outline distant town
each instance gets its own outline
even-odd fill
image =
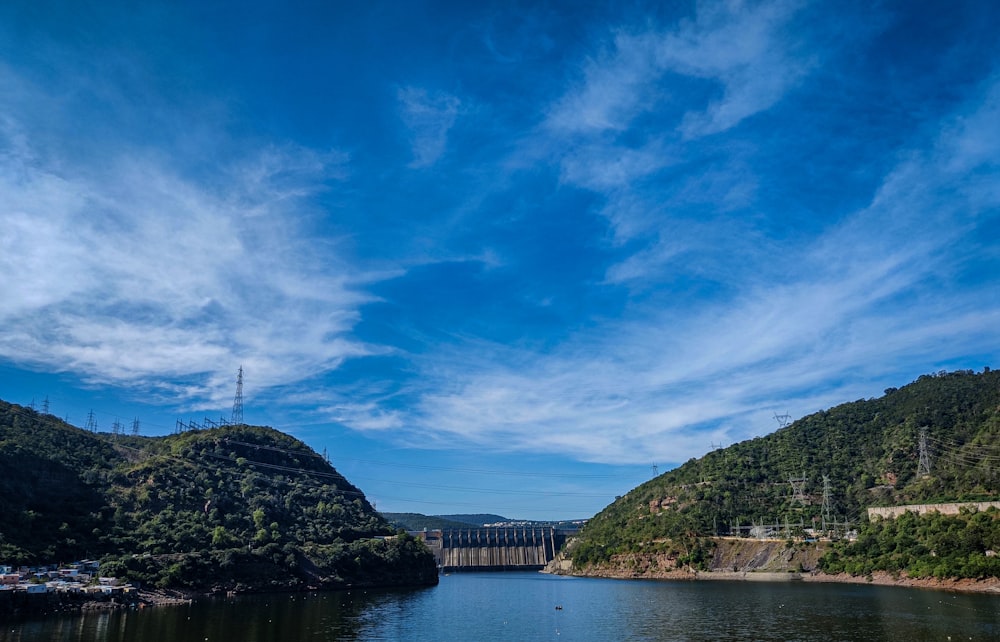
[[[64,593],[114,596],[129,593],[134,590],[133,586],[114,577],[99,577],[99,561],[85,560],[65,565],[23,566],[17,568],[7,565],[0,565],[0,592],[5,591],[23,592],[29,594]]]

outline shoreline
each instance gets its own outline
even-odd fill
[[[61,614],[80,614],[171,605],[191,604],[192,596],[166,591],[131,590],[130,592],[113,596],[63,592],[51,592],[32,594],[21,592],[6,591],[0,594],[0,617],[23,617],[46,616]]]
[[[138,608],[191,604],[198,594],[188,593],[177,591],[155,590],[137,590],[139,600],[137,604]]]
[[[589,570],[585,572],[573,571],[558,573],[572,576],[627,580],[632,579],[674,581],[794,582],[855,584],[900,587],[967,593],[1000,595],[1000,578],[989,578],[981,580],[962,578],[948,579],[926,578],[911,578],[901,574],[894,576],[888,572],[878,571],[869,576],[854,576],[844,573],[833,575],[815,571],[808,572],[700,571],[676,570],[641,573]]]

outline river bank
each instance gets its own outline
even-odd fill
[[[585,570],[554,573],[575,576],[614,579],[644,579],[674,581],[734,581],[757,582],[792,582],[797,581],[815,583],[843,583],[928,589],[969,593],[995,594],[1000,595],[1000,578],[989,578],[981,580],[965,579],[911,578],[904,574],[894,575],[878,571],[868,576],[852,576],[846,573],[833,575],[818,571],[806,573],[788,572],[771,572],[691,571],[680,569],[641,573],[590,567]]]
[[[612,556],[607,562],[576,569],[570,560],[559,555],[543,572],[565,575],[619,579],[648,579],[678,581],[722,581],[843,583],[906,587],[971,593],[1000,594],[1000,578],[970,579],[911,578],[904,573],[891,574],[879,571],[863,576],[853,576],[847,573],[827,574],[818,569],[818,561],[826,551],[827,542],[789,544],[782,540],[755,540],[735,538],[717,538],[708,570],[695,570],[678,566],[676,556],[668,553],[631,553]]]
[[[133,590],[114,595],[55,592],[33,594],[17,591],[8,591],[0,592],[0,616],[10,617],[79,613],[91,611],[105,611],[134,608],[143,608],[156,606],[186,604],[192,602],[192,596],[174,592],[160,591]]]

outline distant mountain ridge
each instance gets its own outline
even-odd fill
[[[52,563],[99,556],[105,562],[101,570],[165,588],[243,590],[436,583],[434,558],[422,544],[409,538],[391,538],[395,531],[370,505],[363,493],[303,442],[271,428],[242,425],[190,431],[162,437],[143,437],[91,433],[31,409],[0,401],[0,465],[13,473],[0,477],[0,514],[5,516],[0,539],[0,564]]]
[[[585,520],[517,520],[494,514],[472,514],[428,515],[416,513],[390,513],[386,512],[381,515],[395,527],[411,531],[449,529],[478,528],[486,526],[500,525],[513,526],[521,525],[532,526],[551,526],[576,530]]]
[[[588,522],[571,556],[576,565],[608,560],[613,555],[642,551],[658,541],[731,534],[748,534],[753,524],[801,525],[805,528],[857,526],[865,521],[867,506],[1000,499],[1000,373],[986,369],[981,373],[965,371],[924,375],[905,387],[887,389],[882,397],[846,403],[802,418],[769,435],[716,450],[642,484],[615,501]]]
[[[455,521],[446,519],[442,516],[431,515],[427,515],[416,513],[401,513],[383,512],[382,515],[393,527],[411,531],[434,530],[464,528],[469,526],[468,522]]]
[[[477,526],[481,526],[485,525],[513,521],[508,518],[494,514],[453,514],[451,515],[444,515],[438,516],[443,519],[468,525]]]

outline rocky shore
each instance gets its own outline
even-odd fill
[[[833,575],[817,571],[806,573],[788,572],[784,573],[774,572],[689,571],[685,569],[666,570],[640,573],[602,567],[590,567],[580,571],[555,571],[556,573],[584,577],[596,577],[616,579],[651,579],[671,581],[723,581],[778,582],[800,581],[805,582],[867,584],[974,593],[1000,594],[1000,578],[989,578],[981,580],[963,579],[911,578],[903,574],[894,576],[883,572],[876,572],[869,576],[852,576],[846,573]]]
[[[1000,577],[980,580],[964,579],[911,578],[902,573],[895,574],[876,572],[866,576],[854,576],[847,574],[825,574],[817,568],[817,562],[826,550],[823,543],[789,545],[784,541],[753,540],[732,538],[719,538],[708,570],[697,571],[686,568],[678,568],[676,558],[665,553],[631,554],[615,555],[606,563],[575,569],[572,562],[560,556],[547,566],[544,572],[567,575],[619,579],[652,579],[676,581],[720,581],[785,582],[789,581],[866,584],[976,593],[1000,593]]]

